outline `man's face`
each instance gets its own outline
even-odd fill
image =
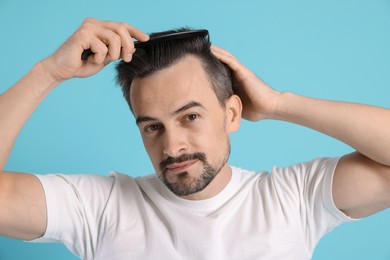
[[[221,106],[203,68],[199,59],[192,56],[187,56],[183,60],[169,68],[158,72],[144,78],[138,78],[133,81],[130,95],[132,107],[137,121],[146,150],[159,177],[176,195],[184,197],[202,191],[214,179],[218,180],[217,173],[221,171],[230,171],[227,162],[229,154],[229,141],[230,123],[227,109]]]

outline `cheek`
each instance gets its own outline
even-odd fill
[[[145,149],[154,167],[157,167],[159,164],[161,160],[159,157],[159,156],[161,153],[159,144],[155,143],[157,142],[152,142],[151,140],[146,138],[142,138],[144,146]]]
[[[218,152],[222,147],[228,138],[228,133],[226,129],[226,125],[223,119],[219,118],[215,118],[214,120],[211,120],[206,124],[204,126],[197,136],[197,139],[200,144],[204,147],[205,147],[213,153],[218,153]]]

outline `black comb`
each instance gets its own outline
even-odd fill
[[[151,36],[149,40],[145,42],[137,41],[134,42],[135,48],[144,48],[148,46],[150,46],[159,42],[166,41],[181,39],[195,37],[204,37],[208,36],[208,30],[202,29],[200,30],[194,30],[179,32],[173,32],[155,36]],[[81,58],[83,60],[87,60],[89,56],[93,54],[92,49],[88,49],[83,51]]]

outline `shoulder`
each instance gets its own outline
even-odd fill
[[[61,194],[73,194],[78,197],[93,198],[106,197],[115,192],[130,192],[139,190],[139,188],[135,178],[123,173],[116,171],[112,171],[108,176],[93,174],[58,174],[56,173],[44,175],[35,175],[40,181],[45,190],[46,194],[57,194],[57,196],[61,196]]]
[[[303,193],[307,194],[308,189],[314,190],[320,187],[324,187],[327,191],[331,185],[335,169],[340,158],[317,158],[309,161],[281,167],[273,167],[271,171],[252,171],[234,167],[231,168],[238,173],[239,178],[241,185],[250,186],[262,194],[271,193],[287,195],[290,194],[296,196]]]
[[[292,179],[297,181],[301,181],[310,179],[315,178],[320,178],[327,174],[333,175],[338,162],[340,158],[338,157],[332,158],[325,157],[321,158],[318,158],[308,161],[288,166],[282,167],[273,167],[272,171],[270,176],[277,178],[288,180]]]
[[[156,182],[160,182],[159,181],[158,177],[154,174],[144,176],[134,177],[131,176],[117,171],[112,171],[109,176],[114,179],[114,184],[115,188],[118,188],[125,191],[130,192],[138,191],[138,192],[142,191],[146,187],[154,187],[156,186]]]

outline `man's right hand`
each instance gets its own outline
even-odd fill
[[[86,77],[95,74],[111,61],[121,58],[125,61],[130,61],[135,50],[133,41],[133,37],[140,41],[147,41],[149,37],[141,31],[125,23],[102,21],[90,18],[85,20],[78,30],[51,56],[38,63],[20,80],[16,84],[0,95],[0,206],[0,236],[7,236],[19,239],[30,240],[42,236],[45,232],[47,225],[47,218],[45,194],[42,185],[36,177],[30,174],[5,171],[4,168],[17,137],[23,127],[34,111],[49,93],[53,89],[64,80],[76,77]],[[81,59],[83,51],[89,49],[94,53],[85,60]]]
[[[54,54],[42,61],[42,63],[53,79],[58,82],[75,77],[88,77],[100,71],[107,64],[120,58],[127,62],[130,61],[135,50],[132,38],[142,41],[147,41],[150,37],[140,30],[126,23],[122,23],[109,21],[103,21],[92,18],[87,18],[80,27]],[[83,51],[89,49],[93,52],[84,62],[81,58]]]

